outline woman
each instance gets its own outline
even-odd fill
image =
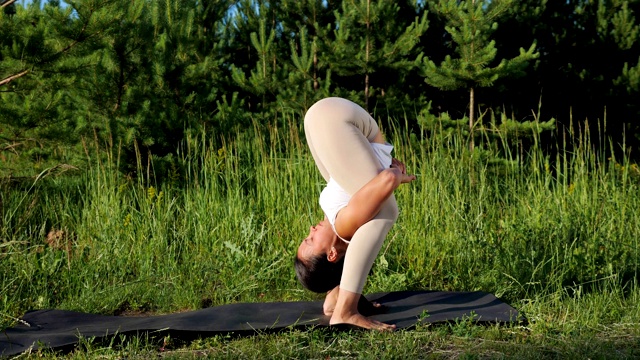
[[[341,98],[328,98],[319,101],[308,110],[304,122],[306,138],[314,160],[323,177],[328,183],[319,200],[325,216],[321,222],[310,228],[310,232],[299,247],[295,261],[297,277],[306,288],[316,292],[328,292],[323,307],[325,314],[331,315],[330,324],[349,324],[369,329],[392,330],[395,326],[369,319],[358,312],[358,305],[366,278],[388,232],[399,214],[393,192],[400,184],[415,181],[415,176],[406,174],[405,165],[390,156],[391,146],[386,143],[375,121],[364,109],[352,102]]]

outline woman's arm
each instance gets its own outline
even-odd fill
[[[353,195],[346,207],[340,210],[335,221],[335,231],[342,237],[346,239],[350,239],[358,228],[373,218],[380,210],[382,205],[398,186],[403,183],[409,183],[417,178],[413,175],[407,175],[404,169],[404,165],[401,167],[392,165],[390,169],[385,169]]]
[[[372,141],[369,142],[373,143],[377,143],[384,144],[386,143],[384,137],[384,136],[380,130],[376,135]]]

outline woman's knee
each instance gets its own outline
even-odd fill
[[[314,123],[313,127],[327,127],[333,130],[339,130],[340,126],[348,125],[357,128],[359,133],[363,135],[371,143],[380,131],[377,124],[363,108],[350,100],[335,97],[321,99],[309,108],[305,116],[305,124],[310,123]]]

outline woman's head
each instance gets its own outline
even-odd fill
[[[326,256],[319,255],[303,262],[297,255],[294,261],[294,265],[298,281],[308,290],[318,293],[326,292],[334,288],[339,285],[343,269],[344,257],[336,262],[329,262]]]
[[[339,284],[342,271],[344,255],[345,254],[347,245],[338,239],[326,217],[326,218],[315,226],[311,226],[309,234],[302,242],[299,247],[294,263],[297,277],[304,287],[315,292],[325,292],[330,290]]]

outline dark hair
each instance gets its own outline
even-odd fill
[[[341,277],[344,263],[344,257],[334,263],[329,261],[326,254],[321,254],[307,260],[306,264],[296,255],[294,262],[295,271],[299,282],[308,290],[318,293],[323,293],[328,291],[340,284]]]

